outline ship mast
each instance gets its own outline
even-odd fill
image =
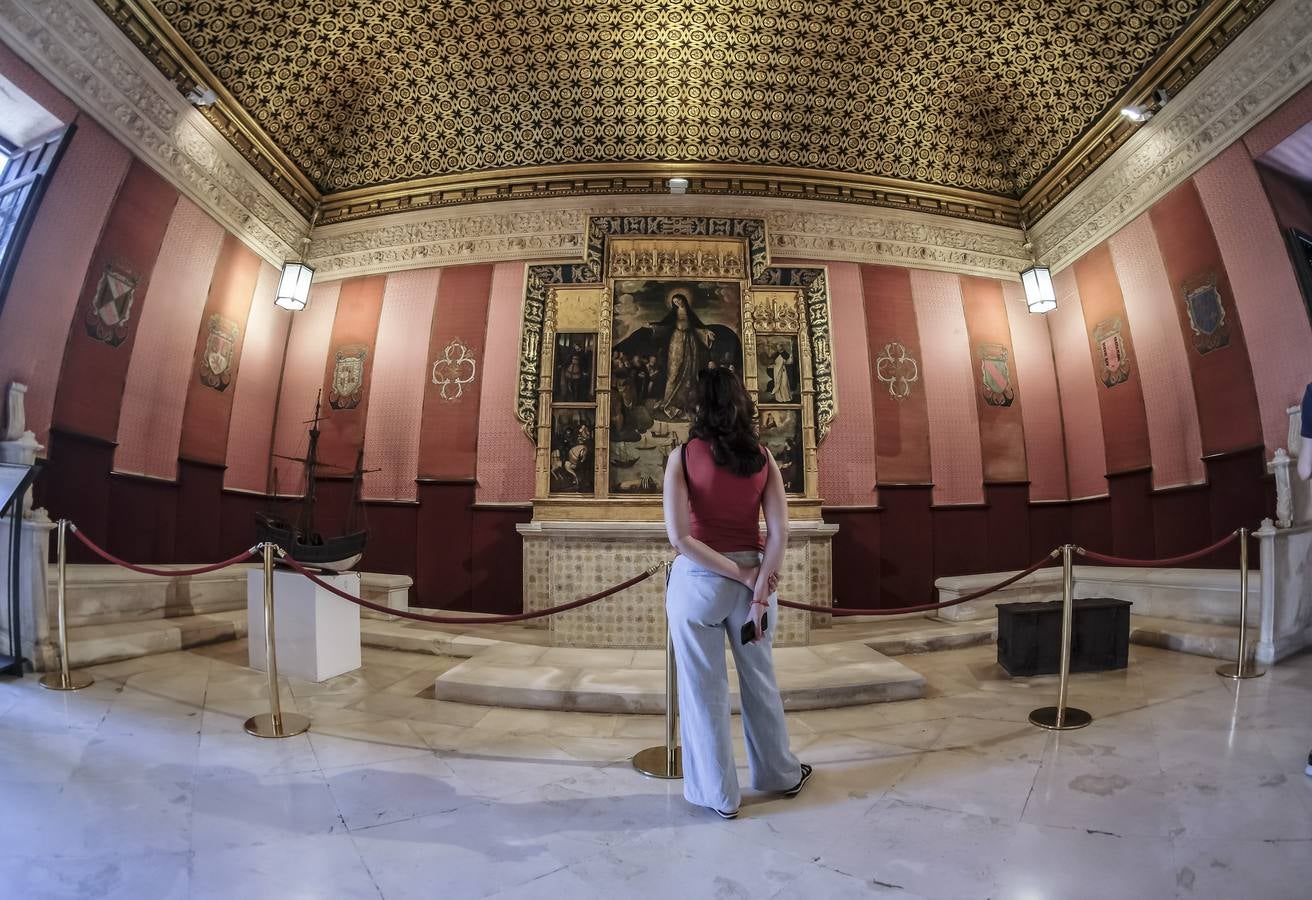
[[[297,527],[304,540],[309,541],[313,532],[313,518],[317,492],[316,478],[317,460],[317,445],[320,434],[319,429],[322,387],[317,394],[314,417],[310,424],[308,445],[304,461],[306,487]]]

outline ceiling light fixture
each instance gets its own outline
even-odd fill
[[[302,262],[284,262],[275,302],[277,306],[292,311],[304,310],[308,302],[308,295],[313,275],[314,269]]]
[[[681,177],[671,177],[667,182],[669,190],[671,194],[686,194],[690,183],[688,178]]]
[[[1022,220],[1023,246],[1031,258],[1031,265],[1019,273],[1024,290],[1027,306],[1030,313],[1043,314],[1056,309],[1057,303],[1054,287],[1049,267],[1039,264],[1033,253],[1032,245],[1024,223]]]

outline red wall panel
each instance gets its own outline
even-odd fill
[[[1128,317],[1109,246],[1104,242],[1079,259],[1073,267],[1078,286],[1095,374],[1103,427],[1107,472],[1114,473],[1151,465],[1151,453],[1139,369]],[[1104,351],[1099,342],[1110,339],[1108,332],[1117,331],[1129,365],[1128,378],[1108,386],[1104,372]]]
[[[1261,419],[1242,326],[1236,310],[1232,287],[1211,226],[1193,181],[1186,181],[1153,206],[1150,215],[1174,295],[1174,299],[1198,403],[1202,447],[1205,454],[1232,450],[1262,442]],[[1224,345],[1215,348],[1221,330],[1212,336],[1195,334],[1185,300],[1185,292],[1208,280],[1213,282],[1224,311]]]
[[[55,403],[53,422],[56,426],[112,441],[116,438],[120,410],[135,330],[144,306],[149,282],[179,192],[148,167],[134,160],[121,186],[85,276],[81,293],[70,325]],[[102,304],[96,297],[120,299]]]
[[[876,470],[880,484],[927,483],[931,480],[928,403],[923,382],[923,361],[909,270],[893,266],[863,265],[860,269],[871,370],[877,459]],[[905,351],[900,350],[892,344],[900,344]]]
[[[484,379],[479,369],[484,359],[493,265],[444,268],[439,284],[436,307],[432,317],[428,356],[430,368],[425,378],[419,453],[419,476],[440,479],[474,478],[476,470],[480,398]],[[469,383],[457,384],[467,378]]]
[[[188,381],[179,453],[182,458],[219,465],[226,461],[230,419],[241,354],[253,296],[262,260],[232,234],[226,233],[219,253],[196,338]],[[226,362],[206,362],[209,350],[228,357]]]
[[[1001,283],[993,279],[963,276],[960,281],[974,373],[984,481],[988,482],[1025,481],[1028,477],[1025,440],[1017,366]]]
[[[320,450],[320,460],[329,466],[348,467],[353,466],[365,434],[371,369],[374,361],[377,330],[385,288],[386,276],[370,276],[348,280],[342,283],[328,349],[324,378]],[[357,385],[353,380],[351,359],[359,360],[363,351]],[[335,372],[339,377],[337,386],[343,389],[343,394],[334,391]]]

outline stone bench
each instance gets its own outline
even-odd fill
[[[1239,626],[1239,570],[1172,568],[1146,568],[1078,565],[1073,567],[1075,598],[1106,597],[1130,601],[1135,615],[1213,625]],[[967,622],[994,618],[999,603],[1061,600],[1061,567],[1054,566],[1040,570],[1009,586],[982,598],[936,611],[931,617],[948,622]],[[987,587],[1015,574],[1015,571],[944,577],[935,580],[939,602],[949,601]],[[1249,569],[1249,625],[1259,621],[1260,571]]]

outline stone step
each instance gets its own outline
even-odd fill
[[[665,710],[664,655],[663,651],[567,649],[504,644],[487,650],[437,677],[433,695],[440,700],[507,707],[630,714],[663,714]],[[816,709],[923,698],[926,679],[911,669],[857,642],[829,644],[822,646],[777,648],[774,652],[777,680],[786,710]],[[740,706],[731,659],[729,669],[732,708],[737,711]]]
[[[69,662],[74,668],[175,651],[240,638],[246,635],[246,611],[242,609],[186,616],[69,627]]]

